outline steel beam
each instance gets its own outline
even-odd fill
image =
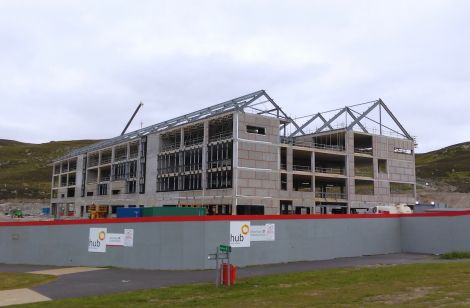
[[[331,127],[331,123],[334,121],[341,115],[346,111],[346,108],[344,108],[342,109],[330,119],[323,124],[325,125],[323,125],[314,132],[317,133],[321,132],[324,128],[329,127],[330,129],[334,129]]]
[[[327,121],[320,112],[319,117],[325,124]],[[329,124],[327,125],[330,130],[334,130],[334,128]]]
[[[398,135],[402,135],[400,136],[407,137],[404,134],[397,131],[383,124],[382,123],[382,127],[383,127],[397,134]],[[379,124],[381,123],[373,119],[366,116],[365,119],[366,119],[370,121],[376,123],[374,124]],[[352,109],[350,110],[354,112],[359,115],[362,114]]]
[[[353,121],[357,120],[356,116],[352,113],[350,108],[348,107],[346,107],[346,109],[349,115],[350,115],[353,120]],[[356,123],[359,125],[364,132],[368,133],[367,129],[363,126],[361,122]]]
[[[398,120],[391,111],[379,97],[379,102],[380,104],[385,110],[395,123],[401,130],[406,137],[411,140],[414,140],[412,136],[408,133]]]
[[[352,130],[353,127],[357,124],[365,117],[374,109],[378,106],[380,102],[378,101],[377,101],[371,106],[355,120],[349,125],[347,126],[347,130]]]
[[[310,119],[302,125],[295,130],[297,131],[295,131],[288,136],[291,137],[295,136],[298,132],[302,132],[302,134],[304,134],[306,133],[302,130],[311,123],[317,118],[318,118],[320,114],[319,113],[315,115]]]

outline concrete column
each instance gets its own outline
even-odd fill
[[[115,147],[114,145],[111,149],[111,161],[112,165],[114,163],[115,153]]]
[[[316,213],[315,196],[316,192],[315,185],[315,174],[316,176],[315,169],[315,153],[313,150],[311,153],[311,162],[313,175],[312,176],[312,182],[313,200],[313,212],[312,214]]]
[[[379,160],[375,157],[373,157],[373,177],[375,180],[379,179],[378,161]]]
[[[293,189],[293,177],[292,173],[293,169],[293,150],[291,146],[288,146],[286,152],[286,158],[287,182],[287,189],[288,191],[292,191]]]
[[[239,113],[235,112],[233,115],[233,154],[232,159],[233,163],[232,170],[232,176],[233,180],[232,187],[233,194],[232,209],[232,215],[236,214],[236,210],[238,202],[237,195],[238,197],[238,150],[239,128]]]
[[[347,131],[345,134],[346,158],[346,170],[347,181],[346,185],[348,201],[348,212],[350,207],[350,204],[353,198],[355,189],[354,182],[354,133],[351,131]]]
[[[292,172],[293,168],[293,150],[291,146],[287,147],[286,156],[286,164],[287,164],[286,168],[288,172]]]
[[[184,128],[180,128],[180,149],[184,148]]]
[[[207,146],[209,139],[209,121],[207,120],[202,124],[204,125],[203,129],[204,131],[203,135],[202,156],[202,173],[201,180],[202,194],[204,198],[205,194],[205,193],[207,185],[207,150],[208,150]],[[205,203],[205,201],[203,198],[202,202]]]
[[[160,133],[153,138],[148,137],[147,142],[147,151],[146,166],[147,170],[146,174],[148,179],[150,179],[150,186],[148,187],[152,187],[152,191],[152,192],[156,192],[157,188],[157,182],[156,182],[158,171],[159,166],[158,165],[158,157],[160,146]],[[146,194],[149,194],[148,190],[146,190]],[[155,185],[152,186],[152,183],[155,183]],[[154,164],[155,168],[151,165]],[[154,143],[154,145],[151,144]]]
[[[413,146],[412,157],[413,155],[412,164],[412,173],[413,179],[412,179],[414,183],[413,196],[416,202],[417,198],[416,181],[416,174],[415,157],[415,151],[414,140],[413,142]],[[387,172],[388,170],[388,165],[387,167]]]
[[[315,172],[315,152],[312,151],[311,154],[311,168],[312,172]]]

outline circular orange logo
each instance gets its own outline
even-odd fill
[[[241,227],[241,231],[243,235],[247,235],[249,232],[249,226],[246,224],[245,224]]]
[[[105,239],[106,235],[104,231],[100,231],[98,237],[100,241],[101,239],[101,241]]]

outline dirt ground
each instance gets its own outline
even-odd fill
[[[21,209],[23,213],[28,216],[26,218],[30,217],[34,217],[38,218],[43,217],[42,212],[42,208],[51,206],[49,200],[33,199],[26,199],[22,200],[18,199],[19,200],[0,200],[0,221],[10,221],[11,219],[10,217],[5,215],[11,210],[14,209]]]
[[[449,208],[470,208],[470,193],[443,192],[427,191],[417,191],[419,203],[431,203],[431,202],[447,204]]]

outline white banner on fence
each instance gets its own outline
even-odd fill
[[[230,240],[229,242],[231,247],[250,247],[250,221],[231,221],[230,224]]]
[[[88,251],[91,252],[106,252],[106,242],[107,228],[90,228],[89,235],[89,240]]]
[[[250,233],[251,237],[251,241],[274,241],[275,239],[275,224],[266,224],[264,225],[253,225],[252,224]]]
[[[124,234],[110,233],[108,233],[107,236],[106,241],[106,245],[109,246],[124,246]]]

